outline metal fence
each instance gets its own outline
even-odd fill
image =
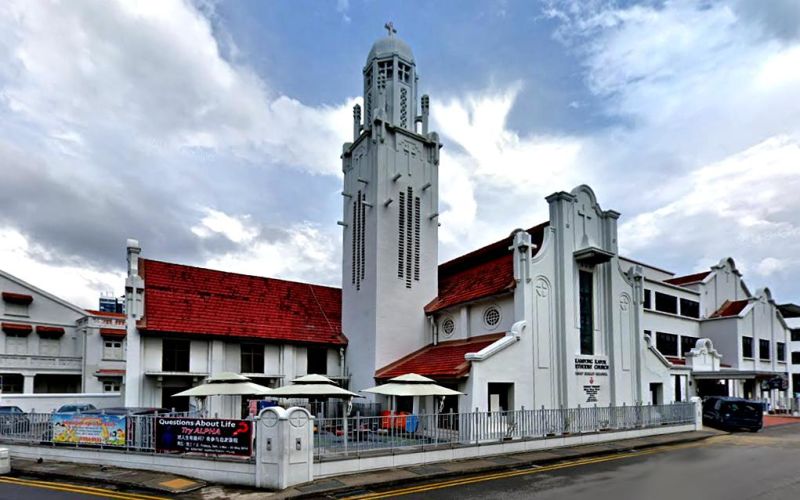
[[[413,451],[446,447],[473,445],[524,439],[538,439],[553,436],[574,435],[691,424],[695,422],[695,403],[675,403],[668,405],[570,408],[564,409],[519,410],[500,412],[481,412],[417,415],[408,414],[365,417],[358,414],[346,418],[319,418],[315,420],[315,459],[371,455],[391,454],[398,450]]]
[[[61,413],[0,413],[0,442],[54,446],[66,446],[124,450],[151,453],[156,452],[156,420],[160,417],[195,417],[200,416],[195,412],[172,412],[168,413],[143,415],[107,415],[118,417],[125,433],[118,436],[100,436],[97,443],[70,441],[64,434],[64,429],[59,429]],[[74,414],[69,417],[103,417],[105,414]],[[117,432],[123,429],[109,431],[109,433]],[[115,440],[117,444],[108,443]]]

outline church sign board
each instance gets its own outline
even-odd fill
[[[251,456],[252,452],[252,422],[244,420],[186,418],[158,418],[156,424],[156,451],[161,452],[175,452],[226,455]]]
[[[575,357],[574,364],[575,373],[582,398],[582,402],[586,404],[596,404],[599,406],[604,406],[610,404],[609,391],[609,368],[608,361],[603,358],[585,356]]]

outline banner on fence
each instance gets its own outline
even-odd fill
[[[156,450],[160,452],[189,452],[224,455],[250,456],[252,452],[252,422],[243,420],[186,418],[158,418],[156,424]]]
[[[62,414],[57,413],[52,415],[52,442],[59,443],[84,444],[110,446],[126,446],[126,417],[117,415],[96,415]]]

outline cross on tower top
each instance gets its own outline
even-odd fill
[[[384,26],[388,33],[388,36],[394,36],[397,32],[393,24],[393,22],[389,21]]]

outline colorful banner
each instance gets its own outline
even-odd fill
[[[252,456],[252,421],[240,420],[185,418],[158,418],[156,422],[156,448],[158,452],[187,452],[222,455]]]
[[[55,413],[52,417],[52,441],[56,443],[84,444],[110,446],[126,446],[126,417],[117,415],[95,415],[63,414]]]

